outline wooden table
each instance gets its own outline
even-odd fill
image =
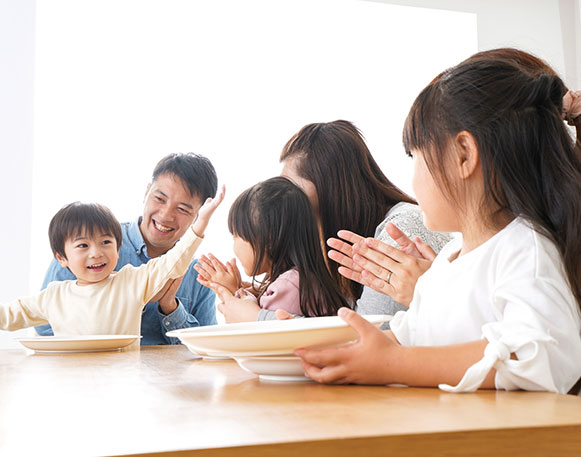
[[[416,455],[445,456],[540,456],[581,455],[581,398],[547,393],[505,392],[481,392],[473,394],[449,394],[435,389],[359,386],[326,386],[313,383],[283,383],[265,382],[239,368],[234,361],[209,361],[197,359],[183,346],[156,346],[133,351],[75,354],[36,354],[19,350],[0,350],[0,457],[50,455],[79,457],[88,455],[257,456],[409,456]]]

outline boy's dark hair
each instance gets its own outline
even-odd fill
[[[113,236],[117,243],[118,252],[122,243],[122,233],[120,224],[111,211],[106,207],[102,205],[94,203],[88,203],[74,202],[63,207],[53,216],[48,229],[50,244],[54,255],[58,254],[66,259],[64,247],[67,240],[77,237],[84,233],[89,236],[95,235],[98,231]]]
[[[166,174],[174,175],[181,181],[192,196],[196,195],[201,199],[202,203],[209,197],[215,197],[217,192],[217,176],[214,168],[210,160],[201,155],[189,152],[190,153],[173,153],[166,156],[159,161],[155,167],[152,177],[153,182],[160,176]]]
[[[326,265],[321,245],[316,218],[308,198],[300,188],[284,177],[275,177],[257,184],[243,192],[232,205],[228,218],[228,226],[231,233],[250,243],[254,252],[254,262],[253,276],[259,273],[259,269],[265,259],[271,261],[272,265],[259,289],[259,296],[265,292],[267,286],[274,281],[284,272],[296,268],[299,274],[300,288],[300,308],[304,316],[316,316],[335,315],[340,307],[348,305],[331,276]]]

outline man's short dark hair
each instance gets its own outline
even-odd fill
[[[120,224],[111,211],[106,207],[102,205],[94,203],[89,203],[73,202],[60,209],[53,217],[49,225],[49,237],[51,248],[54,255],[58,254],[65,258],[64,246],[67,240],[77,237],[84,234],[90,237],[94,235],[98,232],[108,234],[116,238],[118,252],[122,243],[122,232]]]
[[[201,199],[202,203],[209,197],[215,197],[217,192],[217,176],[214,168],[210,160],[200,154],[191,153],[173,153],[166,156],[157,163],[153,172],[152,181],[155,181],[160,175],[169,174],[178,177],[192,196],[197,196]]]

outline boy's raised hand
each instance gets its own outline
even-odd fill
[[[209,222],[209,221],[215,210],[220,204],[223,201],[225,193],[225,186],[222,186],[219,192],[215,198],[208,198],[204,203],[198,212],[198,215],[192,226],[194,231],[198,237],[202,237]]]

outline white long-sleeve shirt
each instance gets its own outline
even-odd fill
[[[202,240],[190,227],[174,247],[165,254],[138,267],[127,265],[104,280],[90,285],[80,286],[73,280],[50,283],[45,290],[34,296],[18,299],[0,306],[0,328],[4,330],[14,330],[42,324],[50,323],[56,336],[103,334],[140,334],[141,315],[144,307],[163,287],[169,279],[178,278],[186,272],[196,250]]]
[[[469,369],[458,387],[440,386],[447,391],[468,391],[477,389],[492,366],[497,370],[495,381],[497,389],[543,390],[566,393],[581,375],[581,313],[569,286],[560,256],[553,242],[533,230],[527,222],[517,218],[497,234],[475,249],[450,261],[461,248],[461,239],[454,240],[444,247],[427,272],[419,278],[409,311],[397,313],[391,323],[391,328],[399,341],[406,346],[434,346],[458,344],[486,338],[489,342],[483,360]],[[510,353],[515,353],[519,360],[510,360]]]

